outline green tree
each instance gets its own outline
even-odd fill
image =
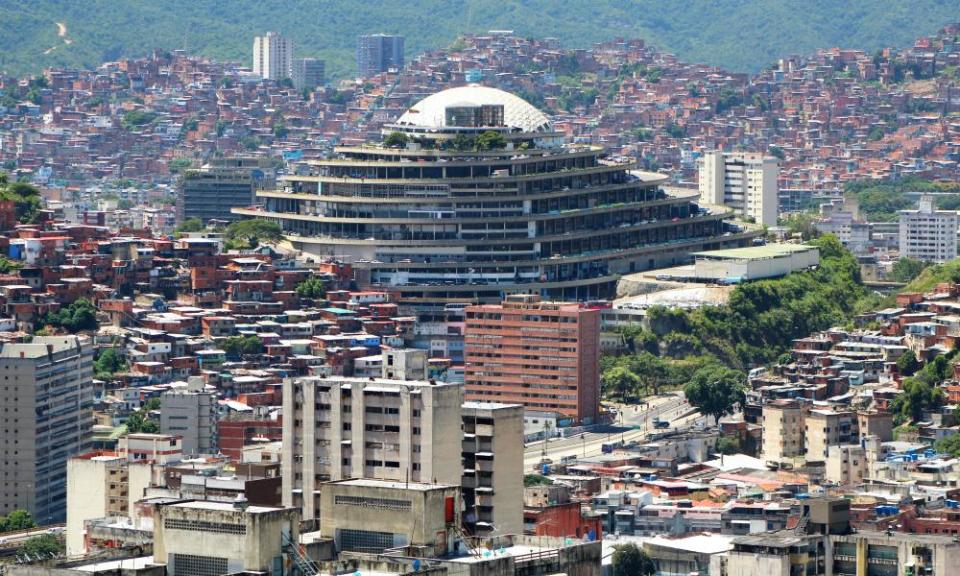
[[[249,151],[253,151],[257,150],[260,145],[259,137],[252,135],[241,137],[240,144],[245,150]]]
[[[653,576],[657,573],[657,568],[654,562],[643,550],[633,543],[615,545],[612,558],[613,576]]]
[[[895,397],[891,406],[891,411],[894,415],[894,421],[898,424],[922,421],[925,412],[941,407],[944,402],[944,396],[942,390],[936,386],[913,377],[904,379],[901,386],[902,392]]]
[[[960,457],[960,434],[955,433],[936,442],[935,449],[940,453],[949,455],[953,457]]]
[[[41,558],[50,558],[62,555],[65,550],[63,542],[55,536],[51,534],[42,534],[42,535],[31,537],[24,542],[17,555],[27,557],[32,559]]]
[[[121,124],[125,129],[130,130],[139,127],[145,126],[153,122],[157,117],[157,113],[140,110],[132,110],[125,113],[122,117]]]
[[[24,182],[8,182],[5,178],[0,181],[0,200],[9,201],[14,201],[16,219],[22,223],[31,223],[35,222],[38,212],[42,206],[42,201],[38,189]]]
[[[605,394],[624,400],[636,396],[640,388],[640,379],[624,365],[618,365],[609,370],[604,372],[602,376],[602,386]]]
[[[188,158],[184,157],[178,157],[171,160],[168,164],[168,170],[172,173],[179,173],[188,168],[192,165],[192,160]]]
[[[311,277],[299,283],[294,291],[302,298],[317,299],[325,298],[326,295],[325,288],[323,281],[319,278]]]
[[[128,433],[155,433],[159,432],[159,427],[154,421],[150,419],[146,410],[141,409],[131,413],[126,422],[126,426]]]
[[[384,138],[384,145],[391,148],[402,148],[406,146],[409,140],[408,136],[405,133],[393,131]]]
[[[0,255],[0,274],[8,274],[18,270],[22,267],[22,263],[8,258]]]
[[[477,150],[484,151],[506,148],[507,143],[504,137],[501,133],[494,131],[486,131],[476,136],[475,143]]]
[[[262,353],[264,349],[263,341],[258,336],[231,336],[221,341],[220,346],[229,357],[237,358],[243,355],[256,354]]]
[[[34,519],[29,511],[22,509],[16,509],[12,511],[4,518],[3,525],[5,531],[15,531],[31,529],[37,526]]]
[[[897,360],[898,373],[902,376],[912,376],[921,368],[921,364],[913,351],[908,349]]]
[[[891,271],[893,279],[898,282],[902,282],[906,283],[911,281],[920,275],[923,270],[930,266],[931,263],[918,260],[907,257],[900,257],[894,264]]]
[[[542,485],[549,485],[553,484],[553,480],[548,477],[538,474],[524,474],[524,487],[528,487]]]
[[[81,298],[68,305],[63,307],[56,311],[44,314],[37,323],[37,328],[48,327],[65,331],[71,333],[88,330],[96,330],[99,326],[96,316],[96,309],[89,300]]]
[[[722,416],[734,413],[745,401],[746,383],[746,378],[743,372],[720,366],[711,366],[700,369],[696,372],[691,380],[684,388],[684,392],[688,401],[706,415],[713,416],[717,423]]]
[[[114,374],[126,370],[128,366],[121,351],[116,348],[107,348],[101,352],[94,362],[94,369],[95,377],[100,380],[111,380]]]
[[[198,218],[189,218],[180,223],[174,230],[175,234],[180,235],[187,233],[203,231],[204,227],[202,220]]]
[[[263,219],[250,219],[236,221],[228,225],[224,233],[224,237],[227,241],[228,246],[232,248],[256,248],[261,242],[276,243],[282,239],[282,228],[275,222]]]
[[[717,452],[726,455],[736,454],[741,452],[741,448],[739,440],[737,438],[724,436],[718,438],[716,445]]]

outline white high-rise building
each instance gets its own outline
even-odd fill
[[[274,32],[269,32],[264,36],[255,37],[253,47],[253,72],[263,78],[278,81],[292,76],[293,44],[291,40]]]
[[[727,153],[719,151],[705,152],[699,164],[699,188],[701,201],[710,204],[727,206],[742,216],[752,218],[756,223],[771,226],[776,225],[778,214],[778,162],[776,158],[756,153]]]
[[[900,210],[899,231],[899,248],[901,257],[907,257],[923,261],[941,263],[957,257],[958,216],[956,211],[935,209],[933,196],[925,195],[920,199],[917,210]]]

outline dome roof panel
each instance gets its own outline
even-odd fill
[[[454,106],[504,105],[504,121],[507,126],[526,132],[545,132],[552,131],[549,119],[538,109],[520,97],[499,89],[474,85],[443,90],[423,99],[407,110],[395,124],[437,129],[447,128],[446,121],[446,108]]]

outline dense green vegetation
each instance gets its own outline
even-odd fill
[[[128,365],[124,358],[122,353],[116,348],[107,348],[98,355],[94,362],[94,373],[96,379],[106,381],[111,380],[116,373],[127,370]]]
[[[59,556],[64,553],[65,547],[62,541],[52,534],[44,534],[32,537],[26,540],[17,555],[32,558],[47,558]]]
[[[249,219],[233,222],[228,225],[224,233],[225,245],[227,249],[238,249],[255,248],[259,246],[261,242],[274,243],[282,239],[282,230],[277,223],[263,219]]]
[[[653,576],[657,571],[656,565],[652,559],[639,547],[633,542],[615,546],[612,559],[613,571],[613,576]]]
[[[937,442],[935,445],[936,450],[941,453],[948,454],[954,457],[960,457],[960,434],[954,434]]]
[[[960,259],[938,264],[932,265],[921,271],[917,277],[908,283],[902,292],[929,292],[933,290],[937,284],[945,282],[960,282]]]
[[[5,516],[0,516],[0,533],[30,529],[37,526],[30,512],[22,509],[15,509]]]
[[[689,311],[653,307],[648,312],[649,329],[633,327],[623,333],[630,353],[617,356],[605,356],[601,362],[604,392],[607,396],[629,400],[670,387],[678,387],[693,381],[713,383],[721,380],[726,388],[719,397],[697,390],[687,391],[699,397],[694,404],[715,417],[721,416],[740,400],[738,382],[748,368],[773,362],[790,347],[792,340],[838,325],[844,325],[856,314],[874,308],[879,300],[861,285],[857,261],[833,236],[824,236],[811,241],[821,250],[821,264],[817,269],[794,273],[782,278],[751,282],[736,287],[726,305]]]
[[[129,433],[156,433],[160,431],[158,424],[150,418],[150,412],[160,408],[160,402],[159,398],[153,398],[145,404],[142,408],[131,413],[125,424]]]
[[[893,221],[897,219],[899,210],[917,208],[917,192],[927,192],[943,194],[956,194],[952,196],[938,196],[936,204],[939,208],[955,210],[960,208],[960,183],[935,182],[915,177],[908,177],[903,179],[881,181],[863,180],[848,183],[845,187],[845,194],[857,200],[862,217],[872,221]],[[906,195],[913,192],[911,197]]]
[[[8,176],[4,173],[0,173],[0,201],[13,201],[15,204],[15,212],[17,220],[22,223],[34,223],[37,215],[42,206],[42,202],[39,190],[33,186],[23,182],[12,182],[8,181]]]
[[[902,257],[895,262],[892,268],[892,279],[898,282],[902,282],[906,283],[910,282],[919,276],[925,269],[931,265],[930,263],[906,257]]]
[[[722,417],[736,412],[745,402],[745,393],[747,389],[746,378],[744,372],[717,365],[713,365],[698,370],[684,388],[684,393],[690,404],[696,407],[705,415],[713,416],[715,423]]]
[[[320,299],[325,298],[326,295],[324,283],[318,278],[309,278],[298,284],[295,290],[298,295],[303,298],[316,299]]]
[[[168,164],[168,168],[171,173],[178,173],[190,167],[193,162],[189,158],[183,157],[179,157],[171,160]]]
[[[178,224],[174,230],[174,235],[181,236],[187,233],[194,232],[198,232],[204,230],[204,225],[201,219],[197,218],[189,218]]]
[[[952,351],[946,355],[938,356],[918,370],[911,376],[904,378],[901,385],[903,392],[895,397],[891,405],[891,410],[896,424],[902,424],[921,421],[925,412],[938,408],[944,404],[945,398],[943,391],[939,386],[942,382],[953,375],[953,360],[958,352]]]
[[[121,123],[126,130],[130,130],[150,124],[157,118],[157,114],[153,112],[138,110],[127,111],[122,117]]]
[[[524,474],[524,487],[529,487],[541,485],[549,485],[553,484],[553,480],[548,477],[538,474]]]
[[[63,332],[74,333],[85,330],[96,330],[99,326],[96,316],[96,309],[89,300],[81,298],[68,305],[62,307],[58,310],[46,313],[38,320],[36,328]]]
[[[835,45],[873,50],[883,46],[912,44],[917,36],[934,33],[941,26],[956,19],[956,5],[935,0],[869,0],[854,4],[812,0],[801,4],[774,0],[746,3],[735,0],[678,2],[594,0],[516,0],[384,1],[317,4],[310,0],[237,0],[227,3],[210,0],[165,0],[161,2],[124,2],[121,7],[113,0],[8,0],[0,5],[0,69],[19,74],[34,73],[47,66],[96,66],[105,60],[144,55],[155,48],[180,50],[249,62],[252,37],[272,28],[292,37],[299,55],[325,58],[329,77],[348,77],[355,73],[355,35],[379,31],[406,35],[407,59],[425,49],[451,45],[459,34],[509,28],[524,36],[556,36],[568,46],[588,48],[595,42],[620,37],[645,39],[651,44],[687,60],[727,66],[737,70],[755,71],[783,56]],[[57,21],[67,25],[64,38],[58,37]]]
[[[231,336],[223,340],[219,345],[230,358],[237,358],[249,354],[258,354],[263,352],[264,348],[262,340],[256,336]]]
[[[4,256],[0,256],[0,274],[8,274],[15,271],[20,269],[23,266],[20,262],[10,259]]]

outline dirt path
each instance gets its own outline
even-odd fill
[[[66,36],[68,29],[64,22],[55,22],[58,30],[58,37],[60,37],[65,45],[70,45],[74,41]],[[44,55],[47,55],[51,53],[59,47],[59,45],[54,45],[56,46],[51,47],[44,51]]]

